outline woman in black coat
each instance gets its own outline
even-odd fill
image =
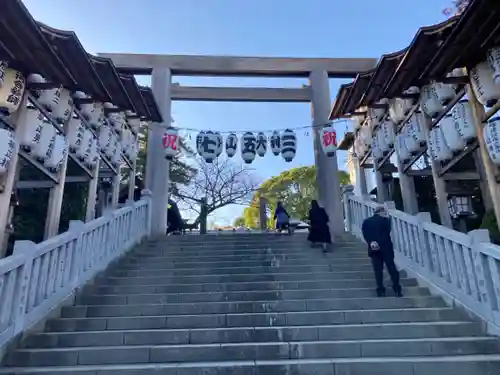
[[[310,224],[308,239],[313,245],[317,243],[321,243],[324,252],[326,252],[326,248],[328,244],[331,244],[331,237],[328,224],[329,218],[324,208],[320,207],[316,200],[311,200],[311,207],[309,211],[309,226]]]

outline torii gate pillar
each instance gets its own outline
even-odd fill
[[[311,99],[311,107],[313,127],[313,141],[315,161],[317,175],[316,180],[318,195],[318,201],[325,209],[329,217],[329,225],[332,236],[339,235],[345,231],[344,227],[343,208],[341,204],[341,196],[337,160],[337,156],[327,157],[322,149],[321,140],[321,133],[322,125],[328,123],[331,104],[328,74],[326,70],[317,70],[312,72],[309,77],[312,92]]]
[[[171,125],[171,83],[172,75],[170,69],[166,68],[154,68],[152,74],[152,79],[151,84],[153,93],[158,105],[159,110],[163,118],[163,123],[154,123],[150,125],[150,129],[148,133],[146,170],[146,188],[152,191],[153,202],[151,216],[151,233],[153,236],[158,235],[165,235],[167,230],[168,208],[169,188],[170,180],[169,176],[170,166],[170,162],[164,158],[162,143],[162,138],[165,128]]]

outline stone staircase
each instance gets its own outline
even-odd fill
[[[443,299],[433,296],[402,271],[403,298],[375,297],[373,276],[364,245],[347,235],[331,254],[323,255],[320,249],[309,248],[303,235],[297,234],[291,237],[268,234],[247,234],[170,237],[140,246],[81,293],[75,306],[65,307],[60,318],[47,322],[45,332],[29,336],[20,348],[6,355],[0,374],[129,375],[162,374],[177,375],[295,375],[304,374],[327,375],[476,375],[500,374],[500,348],[499,339],[485,335],[479,323],[471,321],[463,312],[446,306]]]

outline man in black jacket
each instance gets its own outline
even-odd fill
[[[385,263],[393,284],[393,289],[397,297],[403,296],[399,280],[399,273],[394,262],[394,252],[393,245],[390,233],[391,231],[391,221],[385,208],[381,206],[376,208],[373,216],[365,219],[362,225],[362,233],[364,238],[368,245],[368,254],[371,258],[376,280],[377,288],[377,293],[379,297],[385,297],[385,289],[383,281],[383,267]]]

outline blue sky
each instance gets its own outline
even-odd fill
[[[308,57],[375,57],[404,48],[409,43],[420,26],[433,24],[445,20],[441,10],[449,5],[450,0],[420,0],[416,1],[394,0],[294,0],[81,0],[24,0],[25,5],[36,19],[56,28],[74,30],[87,50],[92,53],[103,52],[125,52],[136,53]],[[269,131],[290,127],[297,127],[311,124],[309,104],[240,103],[174,102],[172,112],[177,126],[200,129]],[[269,155],[253,163],[259,178],[264,179],[289,168],[313,163],[312,138],[304,130],[298,134],[298,153],[293,163],[286,163],[280,158]],[[186,85],[227,86],[299,87],[307,81],[298,79],[175,77],[174,81]],[[212,220],[222,224],[229,224],[244,208],[237,206],[219,210]],[[340,84],[347,81],[331,79],[330,83],[332,102]],[[339,155],[339,167],[344,168],[345,155]],[[342,126],[337,130],[342,133],[346,126]]]

